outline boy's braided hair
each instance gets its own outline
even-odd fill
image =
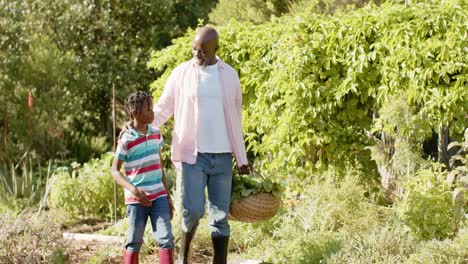
[[[132,119],[132,112],[136,111],[136,115],[140,114],[143,109],[143,105],[145,101],[149,104],[151,103],[152,96],[147,93],[148,92],[142,91],[138,91],[131,93],[125,100],[125,111],[129,119]]]

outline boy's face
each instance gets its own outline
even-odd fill
[[[136,113],[135,119],[139,122],[147,124],[152,123],[152,122],[154,118],[153,106],[153,102],[151,98],[148,100],[143,102],[142,108],[140,112],[141,113]]]

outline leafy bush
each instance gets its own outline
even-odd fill
[[[381,226],[369,229],[364,232],[351,235],[347,235],[342,239],[344,240],[342,249],[338,252],[327,258],[325,262],[330,264],[349,263],[403,263],[414,250],[416,246],[417,242],[411,235],[408,229],[400,223],[392,221],[388,221]]]
[[[350,237],[361,234],[379,225],[383,214],[378,206],[372,205],[366,195],[366,188],[359,182],[363,173],[355,169],[349,169],[343,179],[339,180],[332,172],[321,175],[323,180],[312,180],[303,182],[304,191],[297,197],[290,197],[285,200],[285,208],[279,216],[275,217],[274,221],[262,223],[252,227],[256,232],[249,230],[248,234],[258,234],[261,238],[249,238],[256,243],[248,242],[240,243],[249,246],[248,254],[258,258],[276,263],[317,263],[340,251],[344,244],[346,238],[345,234]]]
[[[429,263],[433,264],[446,263],[465,263],[468,259],[468,247],[465,245],[468,245],[468,228],[465,228],[461,230],[453,240],[447,239],[441,241],[437,240],[426,241],[419,245],[411,255],[408,262],[409,263],[427,264]]]
[[[109,143],[106,137],[102,136],[91,136],[82,134],[82,133],[71,132],[65,134],[65,139],[64,139],[67,149],[63,156],[70,157],[76,159],[78,163],[82,163],[86,162],[92,158],[96,158],[106,152],[110,148]]]
[[[421,170],[403,186],[405,191],[402,199],[397,206],[401,220],[409,227],[417,238],[422,239],[443,239],[449,237],[453,237],[456,233],[459,226],[465,217],[463,211],[453,200],[450,185],[445,181],[447,173],[440,166],[434,165],[434,168],[426,169]]]
[[[110,168],[113,157],[112,153],[103,154],[100,159],[93,159],[81,166],[77,163],[72,163],[71,173],[69,168],[65,167],[58,168],[56,173],[52,180],[53,183],[50,194],[50,206],[54,208],[63,208],[72,217],[77,217],[81,218],[90,217],[99,217],[109,219],[113,218],[113,204],[114,200],[113,179]],[[125,211],[123,204],[123,190],[117,185],[117,195],[118,215],[123,216]]]
[[[244,0],[238,1],[220,0],[209,16],[210,20],[216,24],[220,25],[224,25],[228,23],[230,19],[235,19],[239,21],[249,21],[257,24],[262,23],[268,21],[273,13],[273,9],[268,6],[266,1],[262,0]]]
[[[466,126],[467,98],[466,87],[468,76],[466,70],[464,26],[468,10],[466,1],[452,1],[434,1],[414,4],[406,8],[402,5],[369,6],[352,12],[343,12],[330,16],[308,13],[282,17],[260,25],[232,21],[224,27],[217,28],[220,35],[219,56],[238,71],[243,91],[243,122],[248,150],[262,161],[262,170],[283,181],[288,181],[292,176],[301,180],[310,176],[313,171],[324,170],[331,166],[343,168],[357,161],[370,171],[365,176],[371,179],[376,171],[368,147],[376,143],[368,136],[380,108],[391,103],[393,97],[405,91],[407,101],[423,124],[422,129],[437,129],[440,124],[450,124],[452,134],[460,134]],[[184,37],[174,40],[173,45],[163,50],[153,53],[149,66],[164,73],[152,85],[154,96],[158,97],[171,70],[180,63],[190,58],[190,43],[194,33],[191,29]]]

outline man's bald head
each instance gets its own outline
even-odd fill
[[[194,39],[194,41],[201,42],[213,41],[216,42],[217,45],[219,41],[219,37],[217,32],[214,28],[207,26],[205,26],[198,29]]]
[[[216,50],[218,49],[219,37],[217,32],[214,28],[207,26],[198,29],[194,39],[192,43],[192,54],[196,61],[200,65],[211,65],[216,63]]]

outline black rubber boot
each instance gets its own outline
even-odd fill
[[[212,237],[213,246],[214,252],[213,260],[213,264],[225,264],[227,263],[228,245],[229,241],[229,237]]]
[[[195,230],[192,231],[187,233],[186,232],[182,232],[178,259],[177,263],[180,264],[187,264],[188,262],[189,257],[190,253],[190,245],[195,233]]]

